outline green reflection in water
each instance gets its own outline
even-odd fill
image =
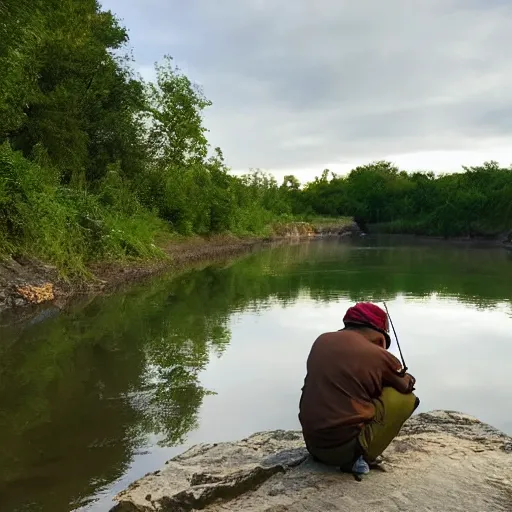
[[[69,503],[77,504],[126,472],[135,454],[145,448],[148,434],[158,434],[161,445],[170,446],[182,444],[191,430],[197,427],[198,411],[207,392],[200,383],[199,375],[212,357],[219,357],[230,340],[229,319],[235,311],[271,309],[275,303],[294,304],[303,293],[324,304],[341,297],[374,300],[390,299],[399,294],[423,298],[433,293],[456,298],[479,308],[490,308],[511,298],[512,254],[494,248],[384,238],[356,241],[322,241],[284,246],[251,254],[234,262],[226,262],[191,271],[177,277],[163,277],[109,297],[100,297],[76,306],[69,312],[35,325],[1,329],[0,334],[0,431],[3,447],[0,453],[0,486],[1,508],[7,510],[69,510]]]

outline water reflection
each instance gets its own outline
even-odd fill
[[[503,428],[512,427],[497,402],[510,403],[510,388],[504,380],[510,326],[510,286],[512,270],[510,255],[499,249],[392,238],[356,242],[323,241],[282,247],[246,256],[240,260],[198,269],[175,278],[162,278],[113,296],[98,298],[73,308],[71,312],[34,324],[0,331],[0,432],[2,439],[0,488],[1,506],[8,510],[69,510],[69,502],[77,506],[114,481],[119,485],[158,467],[174,446],[176,451],[185,443],[231,439],[265,428],[296,428],[297,397],[303,378],[305,357],[317,333],[340,327],[343,312],[354,300],[389,300],[408,362],[419,380],[423,408],[466,406]]]

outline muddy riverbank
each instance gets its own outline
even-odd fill
[[[122,286],[140,281],[147,277],[166,271],[178,270],[195,263],[231,257],[269,245],[284,243],[294,240],[328,236],[342,236],[360,233],[359,227],[352,221],[321,225],[299,222],[283,224],[274,227],[274,233],[268,237],[252,237],[242,238],[226,235],[177,239],[162,247],[163,258],[147,261],[95,263],[89,267],[90,279],[66,280],[60,276],[57,268],[34,259],[23,256],[8,257],[0,261],[0,313],[32,307],[45,303],[52,303],[59,307],[64,307],[72,298],[82,295],[112,291]]]

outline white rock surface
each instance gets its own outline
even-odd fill
[[[383,471],[374,470],[360,482],[336,469],[313,462],[306,452],[300,432],[275,431],[256,434],[242,441],[212,445],[199,445],[169,461],[162,470],[146,476],[115,497],[118,504],[111,511],[149,512],[164,511],[182,512],[195,510],[245,512],[282,512],[286,511],[317,512],[337,511],[372,512],[410,511],[441,512],[459,511],[476,512],[512,512],[512,438],[472,417],[450,411],[435,411],[414,416],[406,424],[384,455]]]

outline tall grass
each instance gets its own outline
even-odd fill
[[[165,223],[155,215],[143,209],[131,194],[129,201],[126,192],[116,179],[114,170],[96,195],[86,190],[62,187],[58,185],[59,176],[52,168],[26,159],[18,152],[14,152],[7,143],[0,146],[0,254],[26,253],[54,264],[65,277],[88,276],[87,265],[94,261],[120,261],[132,258],[147,258],[162,255],[161,251],[154,243],[155,237],[166,228]]]

